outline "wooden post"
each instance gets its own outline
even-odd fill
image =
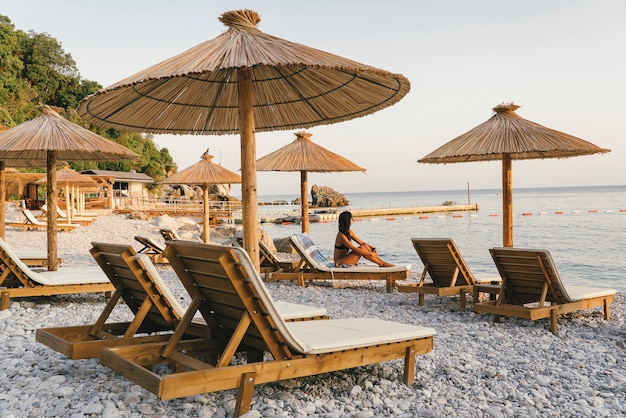
[[[1,203],[0,210],[0,238],[4,240],[5,238],[5,230],[6,208],[6,180],[5,165],[4,161],[0,161],[0,205]]]
[[[238,72],[238,96],[241,155],[242,199],[242,219],[244,247],[257,271],[260,272],[260,261],[258,237],[258,206],[256,168],[256,152],[253,105],[252,74],[250,68],[240,68]]]
[[[56,172],[56,155],[54,150],[47,150],[47,205],[49,213],[53,214],[47,218],[47,237],[48,259],[48,271],[54,271],[58,270],[58,266],[57,225],[57,219],[56,215],[58,202],[57,201]]]
[[[503,154],[502,165],[502,188],[503,210],[503,247],[513,247],[513,215],[512,192],[512,160],[510,154]]]
[[[208,198],[208,192],[209,184],[202,184],[203,194],[203,203],[204,207],[203,216],[203,229],[204,243],[210,243],[210,231],[209,218],[210,210]]]
[[[309,226],[308,203],[308,196],[307,187],[308,189],[307,180],[307,171],[303,170],[301,172],[301,223],[302,223],[301,227],[302,233],[309,233]]]

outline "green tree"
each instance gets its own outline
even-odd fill
[[[32,30],[27,33],[16,29],[8,17],[0,15],[0,125],[11,127],[37,116],[36,105],[41,103],[55,106],[65,109],[62,115],[72,122],[91,130],[106,138],[114,141],[141,155],[139,161],[109,162],[70,162],[70,166],[76,170],[93,169],[144,172],[159,182],[164,178],[167,170],[175,169],[176,165],[167,149],[161,149],[154,143],[152,135],[119,131],[92,126],[84,122],[75,110],[82,99],[100,89],[101,85],[95,81],[82,79],[76,64],[71,55],[63,50],[61,43],[47,33],[38,33]]]

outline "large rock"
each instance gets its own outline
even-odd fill
[[[321,186],[313,185],[311,189],[312,202],[311,205],[313,207],[328,207],[347,206],[349,203],[348,199],[342,194],[327,186]]]

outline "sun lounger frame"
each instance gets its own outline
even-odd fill
[[[558,317],[567,313],[598,307],[603,307],[604,319],[610,320],[610,310],[609,305],[614,302],[615,289],[579,288],[582,296],[585,292],[590,296],[573,299],[568,295],[567,288],[577,289],[573,286],[565,287],[561,280],[553,260],[549,251],[545,250],[510,248],[490,248],[490,253],[502,278],[502,285],[497,300],[477,303],[474,304],[474,311],[478,313],[494,314],[494,322],[499,322],[501,316],[508,316],[531,320],[550,318],[550,330],[553,334],[557,335]]]
[[[249,411],[255,384],[313,375],[396,359],[404,359],[404,383],[412,384],[414,377],[415,356],[432,351],[434,330],[420,327],[421,336],[410,339],[313,354],[294,352],[285,338],[285,323],[277,318],[271,302],[258,291],[263,284],[245,251],[240,248],[181,241],[167,242],[165,253],[192,298],[192,302],[175,333],[167,344],[153,344],[102,349],[100,362],[135,382],[164,400],[209,392],[238,388],[234,416]],[[197,311],[201,312],[207,323],[212,326],[211,339],[181,341],[180,336],[191,322]],[[230,365],[232,355],[243,350],[248,352],[247,364]],[[162,364],[169,368],[170,374],[155,373],[152,368]],[[264,360],[257,351],[269,351],[274,360]],[[313,322],[331,323],[333,320]]]
[[[290,242],[296,252],[300,255],[302,262],[297,265],[293,272],[275,272],[270,277],[275,280],[285,280],[296,281],[300,286],[305,287],[305,281],[314,280],[385,280],[385,288],[387,292],[392,292],[397,281],[405,280],[409,277],[410,269],[410,264],[397,265],[393,267],[364,266],[346,267],[335,267],[333,262],[321,254],[314,244],[307,246],[303,245],[312,239],[306,234],[303,233],[290,236]],[[320,258],[316,261],[315,256]]]
[[[399,293],[419,293],[418,302],[419,306],[423,306],[426,294],[442,297],[458,297],[461,310],[466,310],[466,294],[473,294],[476,302],[479,294],[474,293],[474,287],[479,283],[468,267],[455,242],[449,238],[411,238],[412,244],[424,266],[420,277],[420,281],[416,284],[403,284],[397,286]],[[488,289],[483,287],[483,291],[499,292],[499,285]],[[433,283],[425,283],[427,274],[431,279]],[[492,278],[491,280],[499,280],[499,278]]]

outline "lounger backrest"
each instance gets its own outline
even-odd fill
[[[0,269],[3,276],[6,276],[2,283],[3,287],[19,286],[32,287],[36,284],[44,285],[49,284],[48,280],[32,270],[23,262],[4,240],[0,239]]]
[[[175,230],[167,228],[162,228],[161,230],[160,228],[160,233],[164,240],[166,241],[177,240],[181,239],[180,237]]]
[[[152,304],[146,318],[145,324],[157,324],[161,326],[165,323],[173,329],[177,320],[181,317],[183,310],[171,293],[150,260],[146,255],[137,255],[132,246],[128,245],[113,244],[93,242],[90,252],[117,290],[122,292],[121,297],[132,312],[136,315],[146,300],[151,298]]]
[[[423,239],[413,238],[412,243],[416,251],[422,262],[427,268],[428,273],[436,286],[441,287],[450,287],[455,273],[458,267],[458,273],[455,284],[456,286],[475,285],[476,281],[464,260],[454,241],[450,238],[436,239]]]
[[[550,253],[546,250],[540,250],[509,248],[491,248],[489,251],[502,278],[505,294],[509,303],[521,305],[540,301],[546,285],[548,286],[545,300],[559,304],[565,303],[568,299],[564,292],[564,288],[557,270]]]
[[[302,352],[306,348],[293,337],[276,309],[273,301],[246,252],[240,247],[207,244],[196,242],[175,240],[166,242],[165,254],[192,299],[192,305],[196,299],[201,301],[199,309],[207,324],[211,326],[213,335],[225,342],[229,341],[247,315],[252,321],[241,341],[241,344],[270,352],[277,359],[290,358],[293,352]]]
[[[22,211],[28,221],[29,222],[35,225],[43,225],[44,223],[38,220],[34,215],[29,209],[22,209]]]
[[[319,250],[308,235],[308,234],[303,233],[291,235],[290,239],[292,244],[296,250],[312,267],[320,270],[324,270],[335,267],[334,262],[330,260],[319,251]]]
[[[165,248],[165,245],[155,241],[148,237],[142,236],[135,236],[134,239],[140,243],[145,246],[145,251],[150,251],[148,252],[154,253],[161,254]]]

